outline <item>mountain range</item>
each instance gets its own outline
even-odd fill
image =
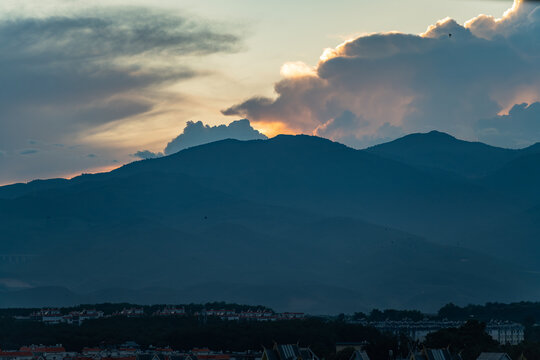
[[[144,303],[181,303],[219,300],[268,305],[280,310],[331,313],[359,311],[373,308],[417,308],[429,312],[450,301],[459,304],[540,299],[540,262],[536,255],[540,249],[540,144],[514,151],[456,139],[445,133],[432,132],[424,134],[414,134],[360,151],[319,137],[280,135],[271,139],[247,141],[225,140],[194,147],[164,157],[133,162],[110,172],[65,179],[42,180],[0,187],[0,306],[50,306],[109,301],[130,301]]]

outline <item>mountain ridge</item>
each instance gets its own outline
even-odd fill
[[[268,305],[290,310],[304,306],[314,312],[345,311],[376,306],[405,307],[416,304],[426,309],[435,309],[449,301],[459,303],[537,299],[540,293],[536,291],[538,280],[533,273],[540,265],[530,254],[540,249],[533,238],[539,231],[535,217],[521,218],[520,214],[535,206],[526,204],[523,194],[510,192],[504,183],[500,186],[491,185],[486,179],[462,175],[445,176],[450,169],[438,171],[414,162],[414,151],[408,161],[388,158],[372,151],[357,150],[319,137],[283,135],[267,140],[244,141],[224,140],[187,149],[166,157],[137,161],[107,173],[80,176],[68,181],[56,180],[0,189],[0,222],[6,240],[0,243],[0,254],[32,254],[27,260],[16,263],[0,261],[0,277],[39,288],[53,286],[80,294],[123,286],[137,288],[192,289],[179,297],[189,298],[240,301],[232,289],[253,301],[262,299],[253,294],[268,285],[264,293]],[[512,246],[511,232],[493,230],[504,224],[521,227],[523,248],[505,252],[505,247]],[[447,135],[434,133],[431,138],[439,137],[459,146],[464,144]],[[304,297],[294,293],[300,285],[307,289]],[[280,301],[279,289],[288,289]],[[518,157],[492,172],[499,171]],[[521,169],[518,161],[513,171]]]

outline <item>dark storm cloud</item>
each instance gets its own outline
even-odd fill
[[[482,136],[476,123],[481,119],[493,119],[500,112],[518,103],[540,100],[540,69],[538,65],[540,58],[540,7],[517,1],[501,20],[482,15],[462,25],[451,19],[443,19],[419,35],[396,33],[372,34],[358,37],[324,52],[318,64],[309,71],[282,71],[284,78],[275,85],[276,99],[254,97],[224,110],[223,114],[248,117],[256,123],[280,122],[294,131],[317,134],[360,147],[369,145],[377,138],[386,139],[388,134],[399,134],[437,129],[468,139],[476,139]],[[540,139],[535,131],[520,131],[525,137],[513,138],[519,134],[500,127],[499,133],[509,137],[509,142],[534,142]],[[502,126],[501,122],[492,121],[492,127]],[[533,130],[533,123],[521,126]]]

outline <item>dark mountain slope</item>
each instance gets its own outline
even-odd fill
[[[0,187],[0,199],[10,199],[25,195],[32,192],[56,188],[61,187],[68,184],[70,180],[62,179],[49,179],[47,180],[36,180],[26,183],[18,183],[10,185]]]
[[[171,156],[133,163],[109,173],[84,176],[38,189],[22,186],[16,196],[0,200],[0,227],[4,238],[0,245],[0,255],[19,254],[22,261],[11,261],[9,257],[0,257],[0,279],[13,279],[36,287],[53,286],[68,288],[76,293],[71,299],[88,296],[102,289],[124,287],[130,289],[157,288],[170,290],[170,296],[191,300],[240,300],[244,298],[289,310],[333,311],[354,311],[354,307],[417,306],[433,309],[451,300],[459,303],[535,299],[538,295],[536,278],[523,272],[519,267],[460,247],[449,247],[443,243],[475,248],[481,242],[472,235],[465,244],[464,235],[488,228],[522,211],[520,207],[507,202],[498,189],[420,169],[364,151],[359,151],[321,138],[305,136],[280,136],[266,141],[222,141],[185,150]],[[123,296],[140,296],[127,290]]]
[[[415,236],[350,218],[327,218],[304,211],[241,200],[197,184],[192,177],[174,173],[143,172],[109,176],[59,189],[49,190],[1,202],[0,225],[7,235],[0,245],[2,253],[33,255],[28,261],[0,263],[0,276],[34,286],[68,287],[79,294],[60,293],[62,301],[86,300],[91,292],[114,287],[171,289],[174,299],[190,301],[247,299],[289,310],[307,310],[317,312],[347,311],[374,306],[408,306],[414,298],[417,305],[432,310],[450,299],[460,303],[486,301],[490,299],[515,300],[513,296],[529,290],[528,295],[533,296],[530,284],[534,279],[523,277],[519,271],[464,249],[450,248],[430,243]],[[125,300],[140,299],[138,291],[124,293]],[[27,291],[12,295],[21,300]],[[108,300],[104,294],[99,300]],[[156,292],[158,298],[164,292]]]
[[[540,202],[540,153],[528,152],[524,155],[520,156],[509,162],[481,180],[482,185],[495,191],[506,194],[514,198],[527,201],[530,205],[534,205]]]
[[[165,158],[135,162],[112,172],[109,176],[121,176],[143,172],[162,171],[181,172],[198,179],[206,186],[238,197],[280,206],[299,208],[332,216],[359,217],[375,223],[384,224],[446,243],[455,244],[463,229],[495,223],[507,213],[516,210],[513,205],[495,193],[475,184],[443,175],[428,172],[363,151],[358,151],[322,138],[306,136],[279,136],[270,140],[242,142],[231,140],[218,142],[186,150]]]
[[[107,230],[90,229],[87,235],[83,234],[75,246],[59,246],[47,238],[48,247],[30,263],[3,265],[1,273],[4,278],[14,278],[32,285],[66,286],[81,294],[119,286],[135,289],[154,287],[171,290],[178,302],[221,300],[262,303],[284,310],[319,312],[353,311],[374,306],[393,307],[413,306],[431,310],[451,300],[461,304],[491,300],[508,301],[537,296],[532,285],[536,279],[510,267],[464,249],[443,247],[401,232],[368,224],[354,219],[335,218],[296,223],[286,232],[258,232],[234,221],[210,224],[197,229],[174,229],[145,223],[127,226],[117,225]],[[98,301],[124,300],[130,302],[141,298],[138,290],[119,295],[103,294]],[[150,302],[164,301],[162,291],[145,297]],[[275,228],[280,226],[279,222],[270,225]]]
[[[368,148],[368,152],[399,161],[416,167],[439,170],[470,178],[477,178],[488,174],[518,156],[518,151],[490,146],[479,142],[470,142],[457,139],[445,133],[433,131],[428,133],[420,133],[408,135],[393,141]]]

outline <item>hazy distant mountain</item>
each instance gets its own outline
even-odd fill
[[[314,136],[281,136],[268,140],[243,141],[227,140],[187,149],[166,157],[135,162],[109,173],[82,176],[69,181],[54,180],[0,188],[0,224],[3,240],[0,244],[0,278],[35,288],[19,291],[3,290],[1,306],[42,301],[34,292],[45,291],[42,305],[50,305],[56,291],[63,302],[126,301],[164,302],[164,298],[180,302],[214,300],[262,303],[279,309],[318,312],[356,311],[372,307],[418,307],[431,310],[449,301],[460,303],[538,299],[538,279],[530,270],[538,270],[540,262],[528,255],[540,250],[540,245],[525,237],[519,247],[508,231],[496,231],[506,224],[520,226],[527,237],[539,233],[540,225],[533,216],[519,217],[530,209],[529,193],[509,191],[510,182],[497,172],[516,172],[516,180],[536,166],[518,162],[525,152],[493,148],[483,144],[462,142],[439,132],[411,136],[363,152]],[[463,155],[467,163],[459,163]]]

